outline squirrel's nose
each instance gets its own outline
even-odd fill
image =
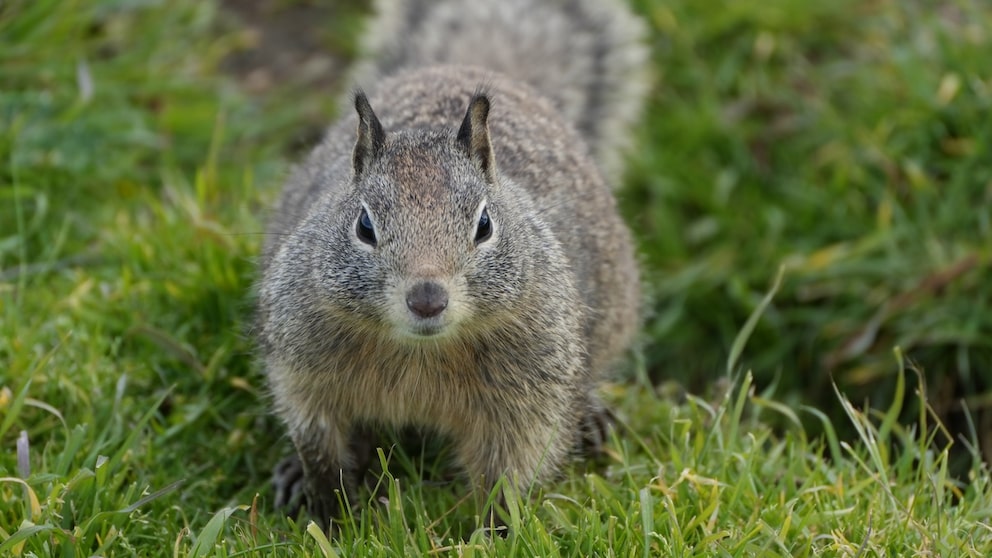
[[[424,281],[415,285],[407,292],[406,299],[407,306],[418,318],[429,318],[437,316],[443,312],[447,306],[448,302],[448,295],[445,289],[440,285],[434,282],[428,281]]]

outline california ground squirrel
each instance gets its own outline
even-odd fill
[[[257,331],[277,414],[285,421],[297,452],[275,476],[278,504],[301,492],[312,518],[323,524],[340,512],[338,491],[354,495],[369,427],[415,425],[440,432],[452,441],[456,458],[478,490],[490,490],[501,477],[521,488],[553,476],[580,440],[582,425],[598,423],[603,411],[594,389],[632,340],[638,320],[638,277],[631,241],[602,172],[615,178],[619,147],[643,99],[645,54],[638,20],[613,0],[414,1],[403,5],[384,0],[368,33],[370,58],[356,73],[371,93],[353,95],[356,117],[343,117],[289,179],[272,218],[263,252],[258,290]]]

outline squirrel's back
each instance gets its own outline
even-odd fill
[[[377,16],[368,26],[364,38],[364,59],[355,72],[356,81],[373,87],[379,78],[404,70],[438,64],[471,65],[498,72],[529,84],[551,101],[562,116],[578,130],[607,179],[614,185],[620,179],[622,151],[630,146],[630,130],[638,118],[648,89],[648,50],[644,42],[646,30],[642,22],[617,0],[503,0],[491,2],[472,0],[376,0]]]

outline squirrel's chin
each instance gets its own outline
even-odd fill
[[[434,323],[419,323],[417,324],[406,324],[395,329],[395,335],[405,341],[414,343],[423,342],[435,342],[446,339],[451,337],[456,328],[454,324]]]

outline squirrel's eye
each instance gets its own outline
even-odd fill
[[[361,241],[374,247],[377,243],[375,232],[370,218],[365,208],[362,208],[356,224],[356,235]]]
[[[490,238],[492,234],[492,224],[487,209],[483,207],[483,209],[478,222],[475,240],[476,245],[480,244]]]

